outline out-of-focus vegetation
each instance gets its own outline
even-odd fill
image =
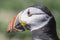
[[[32,5],[37,4],[42,4],[48,7],[54,16],[56,20],[57,26],[57,32],[60,39],[60,0],[0,0],[0,40],[31,40],[31,32],[30,31],[20,32],[11,33],[7,33],[7,26],[10,21],[14,16],[15,15],[22,10]]]

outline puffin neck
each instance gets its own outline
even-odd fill
[[[32,31],[32,39],[35,40],[59,40],[56,32],[54,30],[54,32],[48,27],[42,27],[42,28]]]

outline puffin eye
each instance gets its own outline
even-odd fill
[[[29,11],[28,9],[27,15],[30,16],[28,17],[32,16]]]
[[[30,15],[30,12],[28,10],[27,14]]]

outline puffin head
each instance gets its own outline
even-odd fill
[[[37,30],[45,26],[49,21],[52,17],[51,16],[51,15],[48,10],[47,11],[46,8],[45,7],[38,5],[34,5],[36,6],[32,6],[24,10],[19,13],[17,13],[19,14],[15,16],[11,21],[8,26],[8,32],[12,32],[21,31],[25,31],[25,29],[32,31]],[[44,10],[43,8],[44,8],[45,8]]]

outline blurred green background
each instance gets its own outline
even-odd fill
[[[41,4],[47,6],[50,10],[54,16],[56,21],[57,27],[57,33],[60,39],[60,0],[0,0],[0,40],[31,40],[31,32],[30,31],[20,32],[11,33],[7,33],[7,28],[8,24],[10,21],[14,16],[15,15],[21,11],[22,10],[34,4]]]

